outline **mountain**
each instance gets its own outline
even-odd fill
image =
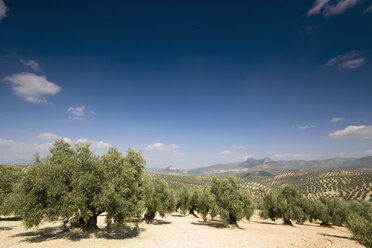
[[[187,171],[188,174],[215,175],[225,176],[228,175],[244,176],[246,174],[251,177],[251,175],[246,173],[257,172],[259,171],[270,174],[279,174],[287,172],[298,172],[321,171],[340,169],[347,170],[355,170],[372,171],[372,156],[357,159],[355,158],[337,158],[322,160],[313,160],[309,161],[303,160],[277,161],[271,160],[270,158],[258,159],[249,158],[245,161],[241,162],[227,163],[222,164],[222,163],[206,167],[203,167]]]
[[[179,170],[175,167],[171,165],[172,166],[169,166],[160,172],[163,173],[173,173],[180,174],[184,174],[184,172],[180,170]]]

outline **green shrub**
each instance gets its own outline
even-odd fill
[[[152,181],[148,179],[149,180],[145,180],[144,187],[144,199],[145,213],[144,217],[147,222],[153,223],[156,213],[159,213],[160,216],[164,218],[167,213],[172,213],[175,208],[175,201],[173,193],[169,188],[168,184],[162,180],[156,179]]]
[[[249,220],[253,214],[254,210],[254,205],[252,200],[249,194],[241,188],[241,182],[233,177],[229,177],[228,179],[222,179],[214,178],[212,182],[211,193],[214,195],[218,213],[225,224],[230,224],[237,225],[237,221],[238,221],[245,217]]]
[[[23,218],[26,227],[37,226],[42,220],[55,221],[62,219],[65,224],[69,223],[74,227],[80,227],[87,230],[97,230],[97,216],[107,211],[107,220],[117,225],[122,225],[134,218],[140,219],[142,209],[141,205],[142,199],[142,172],[145,162],[141,154],[129,149],[126,158],[115,148],[110,148],[107,154],[100,157],[92,153],[89,149],[89,144],[80,144],[74,148],[62,140],[57,140],[50,150],[51,155],[47,157],[45,162],[41,162],[37,155],[35,162],[26,168],[19,185],[12,197],[11,204],[15,213]]]

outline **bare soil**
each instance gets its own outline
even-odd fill
[[[86,235],[79,231],[64,230],[61,223],[44,223],[37,228],[25,229],[20,220],[11,218],[1,218],[0,223],[0,247],[53,247],[58,248],[66,247],[70,248],[77,247],[81,248],[116,247],[177,247],[181,248],[206,247],[220,248],[227,247],[338,247],[342,248],[353,247],[364,247],[351,239],[351,234],[345,227],[322,227],[317,223],[306,223],[302,225],[286,226],[280,221],[275,222],[261,219],[256,211],[250,222],[244,220],[239,222],[239,227],[233,227],[225,226],[217,220],[208,222],[204,224],[201,219],[193,216],[183,216],[177,213],[170,215],[166,218],[157,217],[157,224],[140,223],[141,232],[137,234],[129,228],[125,231],[113,228],[105,229],[104,216],[99,217],[99,227],[103,229],[95,234]]]

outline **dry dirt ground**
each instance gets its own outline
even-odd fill
[[[275,222],[261,219],[256,212],[250,222],[246,221],[239,222],[239,227],[225,227],[218,221],[213,221],[203,224],[200,218],[185,216],[175,213],[165,218],[157,218],[158,224],[140,223],[141,233],[137,235],[130,231],[125,233],[115,229],[104,229],[98,233],[89,237],[83,235],[77,231],[63,231],[61,223],[43,223],[39,228],[25,229],[22,225],[21,221],[10,218],[0,219],[0,247],[66,247],[70,248],[77,247],[81,248],[116,247],[173,247],[181,248],[208,247],[218,248],[223,247],[338,247],[342,248],[353,247],[364,247],[350,239],[351,235],[347,229],[342,227],[320,227],[319,224],[309,223],[292,227],[282,225],[280,221]],[[104,217],[99,217],[99,227],[104,228]]]

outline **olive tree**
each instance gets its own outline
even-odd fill
[[[164,218],[167,213],[172,213],[175,208],[175,201],[173,193],[169,188],[168,184],[162,180],[158,179],[153,180],[147,179],[144,185],[144,200],[145,212],[144,219],[148,222],[153,224],[156,213],[159,213],[160,216]]]
[[[198,202],[196,211],[202,216],[204,223],[205,221],[206,223],[208,214],[210,214],[212,218],[216,216],[217,214],[217,207],[216,205],[214,196],[206,189],[203,189],[200,195],[199,202]]]
[[[7,199],[14,191],[15,186],[18,181],[20,180],[21,176],[21,167],[17,166],[5,165],[0,165],[0,215],[6,215],[8,214],[10,210],[6,205]]]
[[[348,207],[345,201],[335,198],[326,197],[322,197],[318,200],[314,200],[312,203],[312,210],[310,216],[310,220],[315,219],[321,221],[321,225],[329,226],[331,224],[335,225],[340,226],[346,223],[348,214]]]
[[[125,157],[115,148],[110,148],[107,154],[100,157],[94,154],[89,148],[89,144],[79,144],[74,147],[60,139],[56,141],[50,150],[50,154],[43,163],[36,155],[35,161],[25,169],[21,181],[12,197],[12,203],[14,207],[14,212],[22,217],[26,227],[38,226],[42,220],[52,221],[63,220],[65,224],[69,224],[73,227],[78,227],[92,231],[97,229],[97,217],[104,212],[107,212],[107,220],[119,226],[134,218],[139,219],[142,209],[141,205],[142,199],[142,172],[145,162],[141,154],[130,149]]]
[[[245,217],[249,220],[253,214],[254,210],[254,205],[252,200],[249,194],[241,188],[241,182],[234,177],[230,177],[226,179],[213,178],[212,182],[211,193],[213,194],[221,220],[226,224],[230,224],[237,225],[237,221],[238,221]]]
[[[274,221],[279,218],[283,219],[284,224],[292,225],[291,220],[296,220],[297,224],[302,224],[305,220],[309,218],[310,207],[310,202],[306,199],[295,189],[287,186],[288,187],[283,188],[279,194],[275,194],[271,193],[264,196],[262,203],[262,210],[260,214],[261,217],[266,219],[269,218]]]
[[[199,200],[200,202],[200,191],[198,190],[194,190],[192,193],[189,204],[189,214],[191,214],[196,217],[198,217],[195,212],[196,211],[197,211]]]
[[[177,192],[177,201],[176,210],[178,210],[179,209],[182,214],[185,215],[187,214],[190,209],[190,205],[191,199],[192,196],[190,192],[186,187],[182,187],[182,189]]]
[[[355,239],[359,242],[367,247],[372,247],[372,203],[364,201],[365,202],[359,202],[353,201],[349,206],[350,213],[347,219],[347,226],[353,234],[354,239]]]

